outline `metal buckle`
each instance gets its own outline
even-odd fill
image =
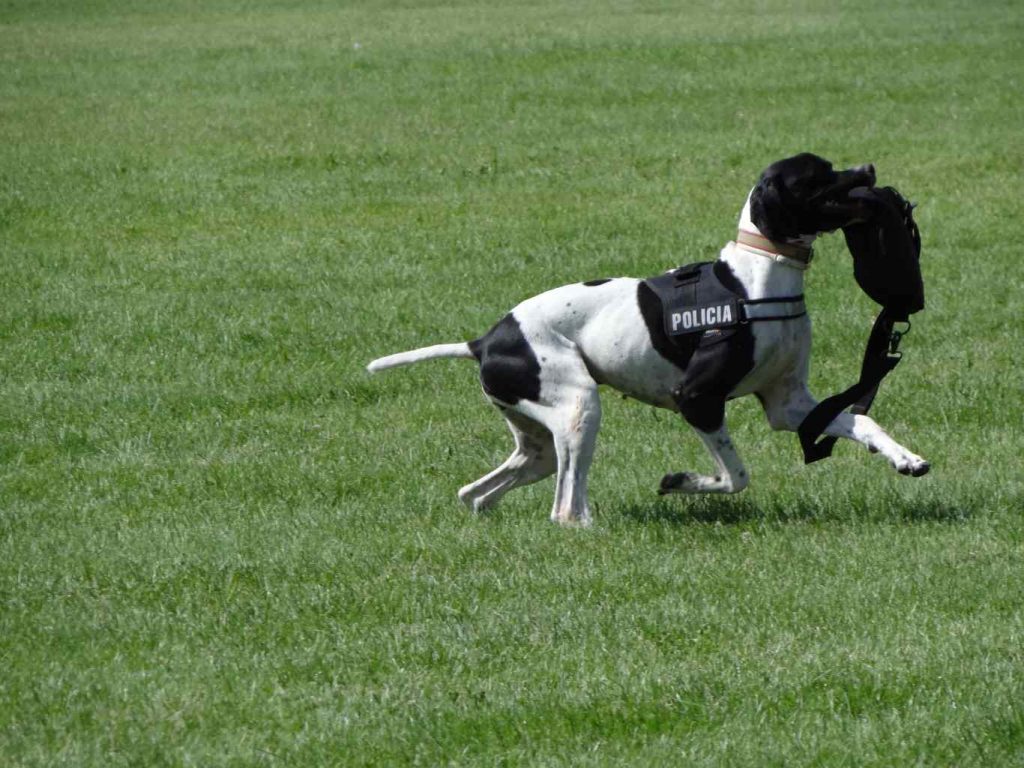
[[[902,352],[899,351],[899,346],[904,336],[908,335],[912,327],[909,320],[903,321],[907,327],[902,330],[897,330],[894,323],[893,328],[890,335],[888,353],[890,356],[894,356],[898,358],[902,358]]]

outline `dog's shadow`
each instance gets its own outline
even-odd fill
[[[974,510],[960,505],[950,504],[937,499],[922,501],[908,500],[894,503],[889,499],[879,504],[877,508],[841,508],[824,506],[808,501],[800,501],[793,504],[762,504],[753,499],[718,496],[697,496],[689,499],[667,498],[644,504],[634,503],[619,509],[618,513],[625,521],[641,524],[654,523],[681,526],[716,524],[725,525],[741,525],[752,522],[767,522],[778,523],[815,521],[819,522],[859,520],[888,521],[902,523],[962,523],[973,517]]]

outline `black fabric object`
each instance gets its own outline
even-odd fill
[[[854,259],[854,276],[863,291],[883,307],[870,332],[862,364],[860,379],[850,388],[819,403],[804,419],[797,430],[807,465],[831,455],[836,437],[818,438],[835,418],[849,407],[854,414],[867,414],[882,380],[901,361],[898,346],[903,334],[895,331],[895,322],[909,322],[909,315],[924,309],[924,291],[920,265],[921,238],[912,214],[913,206],[892,187],[856,189],[850,192],[850,199],[861,201],[871,213],[867,221],[842,228],[848,247]]]
[[[859,285],[870,298],[888,310],[893,319],[904,320],[924,308],[924,291],[920,265],[921,240],[918,228],[912,216],[913,206],[892,187],[878,188],[861,188],[849,192],[850,199],[862,202],[871,212],[869,220],[844,227],[843,231],[848,248],[854,260],[854,276]]]

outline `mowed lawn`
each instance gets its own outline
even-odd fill
[[[706,765],[1024,766],[1024,397],[1021,220],[1024,7],[1018,2],[576,2],[494,3],[9,0],[0,4],[0,758],[4,766]],[[728,421],[754,480],[737,498],[658,498],[664,472],[711,469],[700,443],[677,416],[605,393],[603,426],[591,481],[594,527],[569,531],[548,523],[552,481],[512,493],[497,510],[477,517],[458,505],[456,489],[502,462],[512,441],[467,361],[439,361],[370,377],[363,366],[380,354],[479,335],[520,299],[564,283],[612,275],[653,275],[677,264],[712,258],[733,233],[743,199],[764,165],[807,149],[845,166],[874,161],[881,179],[917,201],[928,300],[872,413],[897,439],[933,462],[930,476],[906,479],[853,443],[839,444],[832,460],[804,467],[795,435],[771,432],[755,400],[731,403]],[[822,398],[853,383],[875,306],[857,289],[841,235],[822,239],[806,285],[815,328],[812,387]]]

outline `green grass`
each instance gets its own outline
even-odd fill
[[[9,2],[0,7],[0,763],[13,766],[88,765],[1024,765],[1024,474],[1020,204],[1024,12],[1018,2],[572,3],[493,4],[224,2]],[[887,382],[873,412],[895,437],[933,462],[930,476],[911,481],[850,443],[824,464],[803,468],[795,436],[770,432],[755,401],[733,403],[729,421],[754,483],[736,499],[660,499],[653,493],[663,472],[710,468],[702,448],[677,417],[608,394],[592,485],[595,528],[565,531],[547,523],[551,481],[511,494],[495,512],[476,518],[457,505],[456,489],[498,464],[512,447],[502,422],[480,395],[472,364],[448,360],[370,378],[362,367],[379,354],[478,335],[520,299],[554,285],[611,274],[647,275],[712,255],[732,235],[744,194],[768,162],[807,148],[845,165],[874,161],[882,179],[919,202],[928,306],[905,343],[906,362]],[[873,308],[855,286],[841,237],[823,241],[807,286],[816,328],[812,388],[824,396],[853,382]]]

